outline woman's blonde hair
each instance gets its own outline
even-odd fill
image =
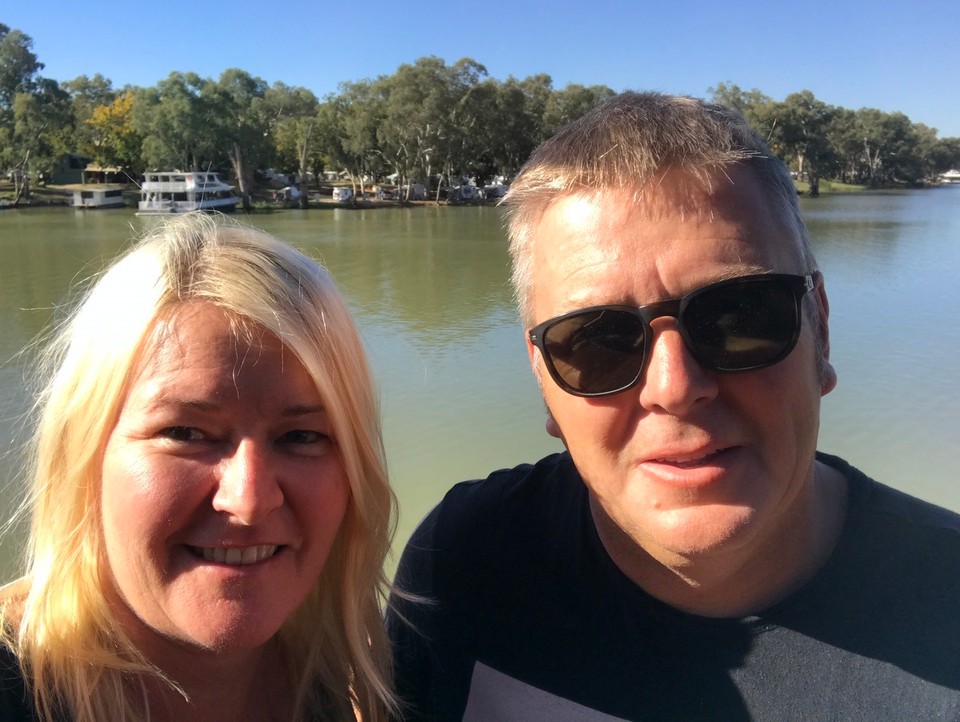
[[[76,721],[141,719],[150,715],[143,694],[145,675],[164,676],[141,656],[111,613],[104,592],[105,567],[99,498],[102,453],[125,399],[132,373],[156,322],[186,301],[206,301],[231,312],[243,322],[259,325],[278,337],[312,375],[330,415],[351,491],[347,512],[320,578],[302,604],[278,633],[296,677],[298,718],[382,720],[394,711],[388,649],[380,612],[388,587],[381,568],[394,530],[396,503],[387,478],[378,408],[364,349],[346,304],[327,272],[312,259],[265,233],[195,213],[162,225],[125,254],[103,274],[59,331],[45,359],[49,380],[38,401],[38,420],[32,448],[32,482],[27,501],[32,518],[24,579],[9,586],[2,595],[2,635],[20,658],[38,710],[46,720],[66,712]]]

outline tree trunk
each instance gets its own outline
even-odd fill
[[[813,163],[809,163],[809,169],[808,173],[809,181],[809,196],[814,198],[819,197],[820,193],[819,188],[819,175],[817,167]]]
[[[30,150],[27,153],[19,168],[19,172],[15,177],[14,185],[15,189],[15,195],[13,201],[14,206],[18,205],[21,200],[30,201],[29,160]]]
[[[250,212],[251,208],[251,204],[247,181],[244,172],[242,150],[238,143],[234,143],[232,151],[228,153],[229,158],[233,167],[235,177],[237,178],[238,188],[240,192],[242,208],[246,212]]]
[[[306,168],[304,163],[301,163],[300,168],[300,181],[298,185],[300,193],[298,200],[298,207],[305,210],[308,206],[308,199],[307,195],[308,191],[308,186],[306,174]]]
[[[305,134],[298,140],[299,170],[299,184],[300,196],[298,200],[298,207],[305,210],[308,206],[308,193],[307,170],[308,160],[310,145],[310,141],[314,124],[310,123]]]

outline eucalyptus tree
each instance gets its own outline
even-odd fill
[[[440,151],[440,145],[454,130],[449,126],[455,100],[451,71],[442,59],[432,56],[419,58],[414,64],[402,64],[394,74],[381,80],[386,101],[382,120],[377,129],[377,140],[385,162],[391,167],[401,185],[410,182],[411,173],[431,174],[431,161]]]
[[[503,141],[497,118],[499,95],[499,83],[492,79],[485,79],[469,86],[461,96],[454,108],[452,119],[453,132],[448,143],[442,145],[446,159],[446,176],[451,176],[456,168],[461,175],[475,176],[479,185],[501,172],[497,162],[497,148]]]
[[[96,158],[98,162],[103,163],[102,154],[98,153],[97,138],[94,127],[89,122],[96,108],[110,105],[116,98],[111,81],[98,73],[91,78],[83,74],[63,84],[63,88],[69,93],[75,133],[73,145],[74,150],[84,155]]]
[[[271,159],[272,145],[269,135],[270,118],[265,99],[267,84],[262,78],[252,76],[242,69],[232,68],[224,71],[216,82],[207,82],[201,91],[209,126],[216,130],[216,148],[228,160],[237,182],[242,207],[247,211],[251,209],[250,194],[255,169]]]
[[[549,75],[539,74],[520,81],[511,76],[500,85],[495,113],[492,121],[496,126],[503,141],[496,146],[495,160],[502,174],[509,176],[515,174],[537,146],[546,139],[544,120],[547,104],[552,93],[552,81]]]
[[[12,111],[15,96],[20,93],[30,93],[35,90],[37,73],[45,67],[32,51],[33,39],[21,31],[0,23],[0,110]]]
[[[5,169],[16,169],[14,176],[16,183],[16,201],[25,193],[29,198],[29,184],[27,175],[30,149],[23,147],[23,137],[18,134],[15,126],[14,109],[15,101],[19,95],[30,96],[37,88],[37,74],[44,66],[32,51],[33,39],[21,31],[0,23],[0,165]],[[21,106],[28,101],[21,99]],[[26,186],[21,186],[21,182],[26,182]]]
[[[92,146],[91,156],[103,166],[118,166],[132,179],[136,179],[144,170],[142,155],[143,138],[134,126],[133,117],[137,94],[132,90],[126,90],[109,103],[94,107],[89,118],[84,123],[90,135]]]
[[[69,96],[55,80],[41,78],[36,81],[33,92],[21,92],[14,95],[12,133],[10,137],[11,147],[18,159],[16,166],[19,171],[15,176],[18,180],[14,202],[30,197],[30,176],[35,171],[46,177],[52,173],[57,158],[70,151],[72,138],[72,121]]]
[[[307,208],[307,174],[311,166],[316,167],[320,142],[320,130],[319,103],[313,92],[301,87],[291,87],[279,82],[266,90],[265,101],[273,136],[275,156],[279,168],[286,172],[296,168],[299,179],[299,207]]]
[[[488,74],[485,66],[470,58],[462,58],[446,69],[446,91],[444,102],[435,104],[433,109],[440,132],[433,157],[439,160],[445,176],[449,179],[466,176],[484,176],[488,174],[483,158],[488,149],[492,130],[491,125],[496,109],[496,88],[486,80]],[[432,163],[428,162],[423,171],[424,178],[429,179],[433,176]]]
[[[806,176],[809,185],[809,194],[813,197],[819,196],[819,181],[824,169],[836,160],[829,141],[828,132],[836,109],[818,100],[809,89],[787,96],[783,102],[772,102],[764,105],[758,119],[769,129],[769,138],[772,149],[787,161],[796,160],[799,176]]]
[[[561,90],[553,92],[548,98],[544,110],[544,130],[546,134],[552,135],[563,126],[579,118],[616,94],[612,89],[604,85],[585,86],[571,83]]]
[[[922,164],[918,151],[918,138],[913,124],[905,114],[899,112],[889,113],[873,110],[869,110],[860,114],[864,132],[865,144],[871,148],[871,185],[888,185],[899,182],[911,184],[919,182],[923,177]]]
[[[741,113],[756,129],[760,127],[765,116],[765,106],[773,102],[772,98],[755,88],[750,90],[743,90],[738,84],[727,82],[721,82],[714,86],[708,88],[711,102],[733,109]]]
[[[837,168],[837,178],[842,182],[856,184],[862,183],[868,172],[868,166],[864,151],[864,137],[857,118],[857,112],[846,108],[836,108],[828,131],[832,145],[838,157]]]
[[[916,174],[912,183],[918,185],[934,179],[941,172],[949,169],[949,166],[940,167],[939,162],[937,130],[922,123],[913,123],[913,132],[915,139],[915,164]]]
[[[934,146],[930,150],[930,156],[934,171],[934,173],[939,174],[952,169],[960,169],[960,137],[948,137],[946,138],[938,138]]]
[[[888,113],[874,108],[862,108],[856,111],[844,110],[838,111],[837,116],[843,122],[836,122],[832,132],[838,151],[843,156],[843,166],[853,181],[876,187],[898,182],[914,184],[919,183],[927,173],[929,164],[924,161],[924,146],[932,150],[935,140],[935,131],[924,126],[915,126],[903,113]]]
[[[343,169],[350,177],[356,195],[356,187],[358,180],[363,193],[365,175],[376,175],[383,170],[384,154],[379,144],[378,132],[386,113],[386,81],[382,78],[375,81],[365,80],[340,84],[338,95],[328,101],[334,104],[331,115],[335,118],[340,134],[340,142],[329,148],[343,153],[334,160],[335,165]]]
[[[143,138],[143,162],[148,169],[163,169],[197,170],[214,166],[220,158],[218,128],[212,124],[203,90],[211,82],[194,73],[173,72],[154,87],[137,90],[132,116],[133,127]]]

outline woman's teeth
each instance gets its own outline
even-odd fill
[[[205,561],[236,566],[240,566],[253,564],[268,558],[274,554],[279,547],[275,545],[259,545],[248,547],[192,547],[195,553],[199,554]]]

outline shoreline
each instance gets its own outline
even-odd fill
[[[403,202],[394,200],[382,200],[367,198],[345,202],[335,201],[325,193],[313,191],[305,210],[329,210],[338,208],[352,210],[454,206],[476,206],[497,205],[499,199],[453,202],[445,200],[412,200]],[[0,209],[23,209],[34,208],[71,207],[73,186],[47,186],[31,189],[31,199],[14,204],[8,198],[14,194],[12,184],[4,182],[0,184]],[[838,181],[828,181],[820,180],[820,196],[826,196],[840,194],[916,190],[956,186],[950,183],[934,183],[913,187],[902,185],[875,187],[844,184]],[[272,200],[273,188],[258,188],[251,195],[251,214],[291,210],[301,210],[296,202]],[[131,183],[124,191],[124,208],[136,210],[140,190]],[[797,192],[800,197],[809,197],[809,185],[804,182],[796,182]],[[86,184],[94,187],[113,184]]]
[[[395,201],[369,198],[347,201],[334,201],[329,194],[312,191],[306,210],[329,210],[338,208],[351,210],[422,207],[496,205],[498,199],[457,202],[426,200]],[[76,184],[31,188],[31,198],[15,204],[9,201],[14,191],[11,183],[0,183],[0,209],[24,209],[33,208],[72,207],[72,195]],[[251,208],[249,213],[269,213],[286,210],[301,210],[296,202],[273,200],[274,188],[258,188],[251,195]],[[113,210],[124,208],[136,210],[139,197],[139,189],[134,183],[124,186],[124,205]],[[119,184],[92,184],[85,184],[92,188],[108,186],[115,187]],[[83,210],[108,210],[110,209],[84,208]],[[242,206],[238,203],[237,208],[242,211]]]

